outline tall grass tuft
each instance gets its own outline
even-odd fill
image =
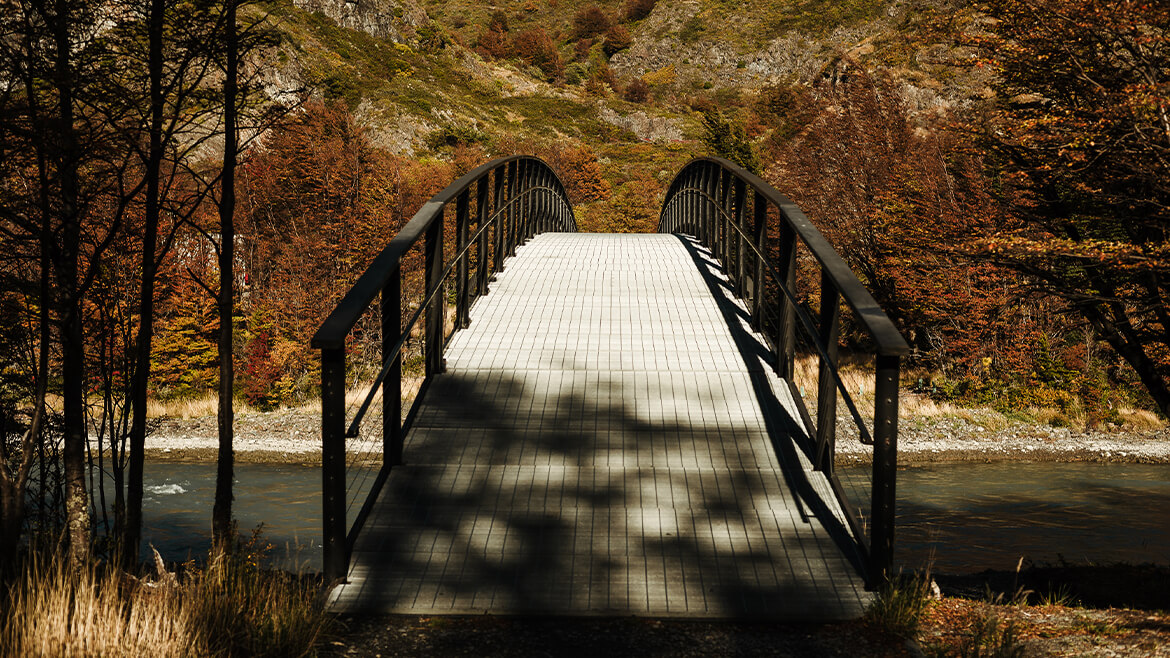
[[[314,654],[327,633],[331,618],[325,611],[318,579],[261,568],[261,554],[251,549],[257,541],[253,541],[231,554],[212,560],[203,572],[190,567],[178,580],[169,573],[157,583],[146,583],[106,565],[89,565],[76,572],[67,567],[63,556],[32,556],[0,597],[0,658],[27,656],[188,656],[211,655],[234,656],[304,656]]]
[[[9,585],[0,614],[0,655],[5,658],[23,656],[190,656],[206,645],[204,637],[192,621],[177,592],[125,584],[118,571],[89,565],[76,572],[68,568],[63,557],[33,557],[29,558],[22,575]]]
[[[887,581],[879,590],[876,598],[867,611],[866,620],[887,633],[911,639],[916,637],[923,615],[931,600],[931,578],[929,569],[921,573],[906,575],[900,574]]]
[[[250,541],[234,553],[213,559],[204,572],[192,578],[190,613],[199,629],[207,633],[209,650],[216,654],[259,656],[302,656],[311,654],[327,632],[330,619],[325,612],[318,579],[261,568],[265,552],[262,548],[258,529]]]

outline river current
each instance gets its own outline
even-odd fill
[[[1170,465],[1017,463],[986,464],[940,464],[901,469],[899,473],[896,561],[907,568],[919,568],[930,560],[938,573],[969,573],[989,569],[1013,570],[1021,557],[1031,564],[1144,562],[1170,564]],[[321,475],[319,468],[290,465],[237,464],[234,512],[242,534],[264,523],[263,537],[272,547],[271,556],[282,566],[316,569],[320,564]],[[205,558],[209,542],[215,471],[214,464],[148,463],[147,467],[144,543],[153,543],[167,559]]]

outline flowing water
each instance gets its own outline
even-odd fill
[[[923,565],[932,556],[936,573],[964,573],[992,569],[1013,570],[1021,556],[1037,564],[1086,561],[1170,564],[1170,465],[1000,463],[992,464],[942,464],[902,469],[898,479],[897,562],[912,569]],[[286,567],[320,568],[321,475],[319,468],[291,465],[238,464],[236,470],[234,510],[242,535],[264,522],[263,538],[274,547],[271,555]],[[151,542],[169,559],[203,558],[208,550],[215,475],[215,464],[153,463],[147,465],[144,542]]]

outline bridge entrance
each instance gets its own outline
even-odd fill
[[[870,601],[865,579],[875,582],[874,555],[864,533],[875,525],[865,504],[852,505],[831,465],[833,444],[820,442],[800,392],[780,367],[750,290],[764,270],[755,268],[738,281],[697,229],[686,234],[614,235],[490,228],[492,213],[505,218],[509,199],[522,199],[505,171],[492,199],[477,195],[478,229],[470,232],[469,190],[457,202],[457,243],[447,271],[457,273],[453,318],[441,311],[443,294],[418,306],[440,329],[427,328],[426,379],[403,424],[383,421],[383,466],[352,528],[337,524],[338,495],[345,496],[346,435],[353,437],[372,397],[354,413],[343,406],[344,385],[321,332],[315,342],[323,348],[326,565],[342,582],[331,593],[334,609],[419,614],[535,613],[826,620],[857,617]],[[391,347],[378,381],[401,385],[401,347],[411,338],[411,321]],[[470,261],[460,265],[460,249],[496,270],[506,254],[513,254],[489,283]],[[427,278],[442,292],[441,256],[429,261]],[[402,417],[388,395],[388,419]],[[483,294],[473,305],[465,300],[470,288]],[[445,322],[462,328],[442,340]],[[741,250],[737,262],[751,265]]]

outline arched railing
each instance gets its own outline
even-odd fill
[[[910,349],[900,333],[839,255],[794,203],[759,177],[724,159],[705,157],[693,160],[680,171],[668,190],[660,217],[659,232],[690,234],[719,261],[734,290],[749,309],[753,328],[763,335],[778,375],[786,381],[808,438],[813,467],[825,473],[845,513],[849,526],[866,558],[871,584],[886,578],[891,568],[894,532],[899,362]],[[842,379],[838,364],[842,301],[851,311],[855,322],[868,335],[874,357],[872,432]],[[835,466],[837,442],[837,414],[839,401],[852,417],[861,443],[872,446],[872,471],[868,501],[849,500]],[[817,360],[815,423],[807,408],[795,371],[799,341],[801,353]],[[819,270],[819,303],[816,312],[806,307],[797,289],[797,259]]]
[[[573,211],[561,181],[546,163],[531,156],[515,156],[491,161],[462,176],[426,202],[375,259],[313,336],[311,346],[321,351],[323,510],[323,566],[327,581],[346,577],[350,549],[392,467],[402,463],[403,440],[418,403],[434,375],[444,372],[443,350],[450,332],[469,325],[472,299],[487,293],[490,278],[523,241],[543,231],[577,231]],[[359,437],[363,420],[381,396],[380,464],[351,526],[347,524],[347,508],[355,502],[354,492],[347,492],[347,441]],[[366,333],[366,323],[380,330],[380,365],[352,414],[347,412],[347,350],[353,350],[354,333]],[[412,341],[422,343],[417,351],[422,360],[422,377],[409,412],[403,417],[403,354]],[[423,265],[414,301],[403,303],[403,284],[406,263]],[[454,316],[447,322],[447,280],[454,277]],[[373,323],[359,322],[372,311],[378,316]],[[413,334],[421,318],[423,325],[421,341]],[[454,222],[447,212],[454,205]],[[371,307],[380,295],[379,307]]]

